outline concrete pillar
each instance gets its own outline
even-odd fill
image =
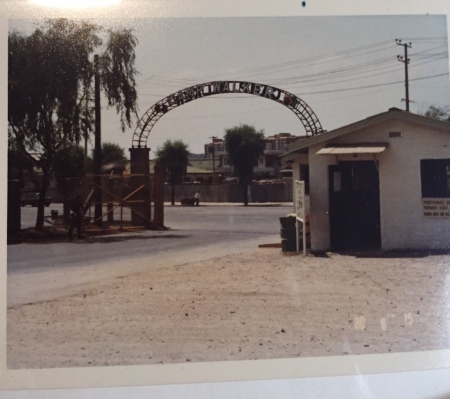
[[[144,186],[129,199],[131,201],[139,201],[131,203],[132,211],[132,224],[138,226],[144,226],[147,228],[152,228],[151,217],[151,190],[150,177],[149,158],[150,148],[130,148],[130,169],[131,175],[140,175],[131,177],[131,187],[132,191],[136,191],[139,187]]]

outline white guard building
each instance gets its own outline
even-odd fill
[[[307,211],[310,216],[311,249],[316,251],[376,248],[383,249],[450,249],[450,123],[418,115],[392,108],[388,111],[340,128],[298,141],[289,146],[289,152],[283,156],[282,161],[293,161],[293,179],[306,181]]]

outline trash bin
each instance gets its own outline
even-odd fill
[[[51,219],[53,220],[57,220],[58,218],[58,210],[51,210]]]
[[[297,250],[296,239],[296,218],[291,216],[285,217],[280,217],[280,221],[281,227],[280,231],[282,252],[294,252]]]

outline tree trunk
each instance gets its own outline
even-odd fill
[[[171,205],[175,205],[175,185],[172,185],[172,191],[171,195],[172,199]]]
[[[64,223],[68,225],[69,223],[70,225],[70,210],[71,206],[70,205],[71,199],[73,195],[71,195],[69,187],[68,179],[64,179],[62,183],[63,193],[63,213]]]
[[[38,203],[37,218],[36,222],[35,229],[40,231],[43,230],[44,219],[44,215],[45,199],[48,187],[50,183],[50,174],[48,170],[43,170],[43,174],[42,179],[40,190],[40,195]]]

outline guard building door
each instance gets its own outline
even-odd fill
[[[332,250],[338,250],[372,248],[380,248],[381,244],[380,219],[379,180],[379,175],[375,161],[357,161],[355,162],[342,162],[337,165],[329,165],[330,225],[330,242]]]

